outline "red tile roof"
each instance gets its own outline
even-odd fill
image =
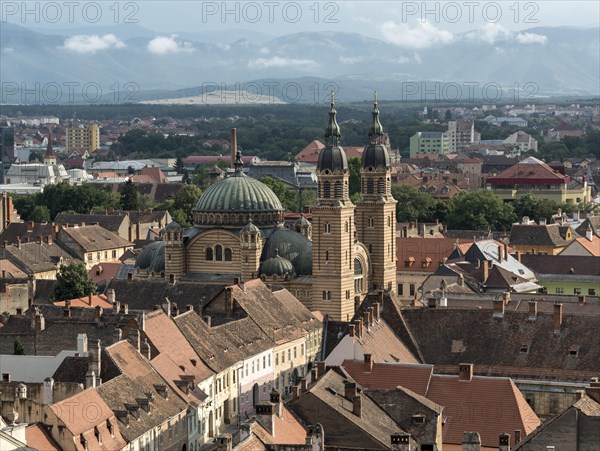
[[[366,389],[392,389],[401,386],[406,388],[422,396],[426,396],[432,375],[433,371],[433,365],[410,364],[374,362],[371,371],[365,371],[366,367],[364,361],[352,360],[345,360],[341,365],[356,382]]]
[[[445,261],[453,251],[458,239],[450,238],[433,238],[411,237],[396,237],[397,251],[397,271],[426,272],[433,273],[441,266],[440,262]],[[413,262],[409,265],[405,264],[408,260]],[[459,242],[466,243],[468,240],[460,240]],[[426,262],[429,257],[430,261]]]
[[[317,140],[314,140],[303,149],[296,155],[295,160],[299,162],[315,164],[317,163],[320,151],[325,147],[324,144]]]
[[[108,302],[106,295],[91,295],[88,297],[80,298],[76,298],[69,300],[71,307],[79,307],[90,308],[101,307],[104,309],[112,309],[112,304]],[[54,305],[61,306],[65,306],[67,301],[61,301],[54,303]]]
[[[61,451],[60,446],[56,443],[52,437],[50,437],[43,427],[39,424],[31,424],[25,428],[25,441],[28,447],[36,449],[42,451]]]
[[[537,185],[541,184],[556,185],[561,185],[569,182],[571,178],[559,173],[553,169],[547,164],[530,156],[529,158],[501,172],[496,176],[487,178],[487,183],[494,185],[510,185],[514,184],[525,185]]]

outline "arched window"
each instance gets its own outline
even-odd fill
[[[342,185],[340,181],[336,181],[334,185],[334,197],[337,198],[341,198],[342,196]]]
[[[206,248],[206,260],[209,261],[213,261],[213,249],[211,248]]]
[[[225,259],[225,261],[232,261],[232,249],[230,248],[226,248],[224,253]]]
[[[329,251],[325,251],[325,261],[329,261]]]
[[[329,181],[325,181],[323,185],[323,197],[326,198],[330,198],[330,183]]]
[[[331,232],[331,228],[330,223],[325,223],[324,226],[324,233],[326,234],[330,234]]]
[[[387,220],[388,224],[388,227],[391,227],[391,216],[388,216]]]
[[[385,186],[384,179],[380,177],[378,180],[378,193],[381,194],[385,193]]]
[[[364,284],[364,277],[362,265],[361,261],[357,257],[354,261],[354,289],[355,293],[361,293],[364,288],[363,282]]]
[[[218,261],[222,261],[223,259],[223,247],[219,244],[215,246],[215,260]]]
[[[348,232],[349,230],[348,220],[347,222],[346,220],[345,225],[345,232]]]
[[[374,192],[374,184],[373,179],[369,178],[367,181],[367,194],[373,194]]]

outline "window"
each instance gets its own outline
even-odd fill
[[[326,251],[325,254],[325,261],[329,261],[329,251]]]
[[[323,185],[323,197],[326,198],[330,198],[330,182],[326,181]]]
[[[409,294],[410,296],[414,296],[415,294],[415,286],[414,284],[410,284],[409,287]]]
[[[293,349],[294,359],[298,358],[297,357],[297,348],[295,345]]]
[[[368,219],[368,226],[369,228],[373,228],[374,226],[374,218],[370,217]]]
[[[301,355],[304,355],[304,344],[301,344]]]
[[[94,434],[99,444],[102,444],[102,436],[97,426],[94,429]]]
[[[340,181],[336,181],[334,185],[334,197],[337,198],[341,198],[342,196],[342,186]]]
[[[398,284],[398,294],[399,296],[403,296],[403,284]]]
[[[111,420],[107,420],[106,423],[107,430],[108,430],[112,438],[113,436],[114,438],[114,430],[111,422],[109,421]]]
[[[208,261],[212,261],[213,259],[213,249],[211,248],[206,248],[206,260]]]
[[[348,220],[347,222],[346,220],[345,225],[345,232],[348,232],[349,230]]]
[[[291,361],[291,348],[289,348],[288,351],[288,357],[287,355],[288,361]]]
[[[331,300],[331,291],[323,291],[323,299],[324,301],[328,301]]]
[[[219,244],[215,246],[215,260],[218,261],[222,261],[223,259],[223,247]]]
[[[116,250],[112,250],[112,258],[115,259],[117,258],[117,252]]]
[[[331,233],[331,228],[330,223],[325,223],[324,226],[324,233],[329,234]]]
[[[271,354],[269,354],[268,357],[268,366],[271,367]]]
[[[100,260],[101,258],[101,252],[97,252],[96,256],[97,260]]]
[[[285,351],[282,351],[281,354],[281,362],[284,363],[285,363]]]
[[[580,295],[581,293],[581,288],[574,288],[573,291],[575,295]]]
[[[107,259],[108,257],[108,251],[105,251],[104,254],[104,258]]]
[[[275,365],[278,366],[279,364],[279,355],[277,352],[275,355]]]
[[[232,261],[232,249],[230,248],[226,248],[225,251],[224,255],[225,257],[225,261]]]
[[[266,356],[263,356],[263,369],[267,368],[266,367]]]
[[[368,179],[367,182],[367,194],[373,194],[374,192],[374,184],[373,179]]]
[[[88,261],[94,260],[93,259],[93,255],[92,253],[88,253]]]
[[[590,288],[589,290],[588,288],[588,295],[596,295],[596,290],[594,288]]]
[[[564,288],[560,287],[558,287],[555,289],[555,293],[557,294],[561,294],[560,295],[564,294]]]

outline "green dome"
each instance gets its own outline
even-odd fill
[[[267,237],[264,244],[261,259],[264,262],[278,255],[292,262],[296,274],[303,275],[308,275],[312,274],[312,242],[302,235],[292,230],[282,227],[277,227]]]
[[[281,257],[276,251],[275,257],[270,258],[264,261],[261,268],[261,273],[267,276],[271,276],[276,275],[281,276],[288,275],[293,275],[295,272],[294,267],[290,261],[285,258]]]
[[[243,227],[250,219],[256,224],[263,227],[268,225],[275,226],[283,220],[283,208],[279,199],[271,189],[263,183],[240,172],[236,172],[235,175],[218,182],[207,189],[201,196],[194,209],[195,221],[197,225],[225,225]]]

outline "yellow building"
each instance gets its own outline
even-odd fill
[[[77,149],[84,149],[90,152],[94,151],[100,147],[100,132],[99,125],[95,123],[89,123],[86,128],[82,125],[75,127],[68,127],[66,130],[66,142],[67,152]]]
[[[556,223],[552,224],[537,224],[529,221],[529,218],[523,217],[523,223],[517,224],[513,224],[509,240],[509,245],[522,254],[536,254],[557,255],[574,240],[573,229],[567,224],[564,225]]]
[[[560,204],[565,203],[570,204],[589,203],[592,197],[591,188],[585,179],[577,180],[556,171],[545,163],[533,157],[528,158],[494,176],[487,179],[487,185],[490,190],[505,201],[513,201],[527,194],[531,194],[537,199],[545,199],[554,201]]]

